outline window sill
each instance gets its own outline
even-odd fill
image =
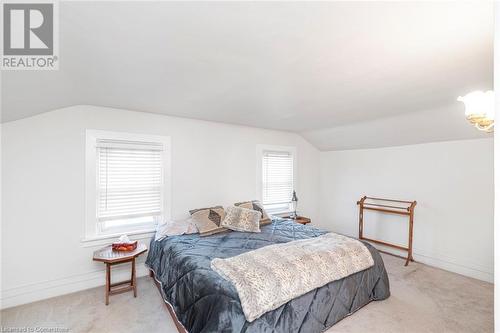
[[[119,237],[124,234],[128,235],[131,240],[138,240],[149,239],[155,235],[156,229],[147,229],[143,230],[140,230],[132,232],[127,232],[110,234],[88,237],[86,237],[81,240],[82,247],[93,247],[107,245],[111,244],[113,240],[115,240]]]

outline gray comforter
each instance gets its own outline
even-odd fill
[[[237,292],[233,285],[210,268],[210,263],[213,258],[227,258],[271,244],[287,242],[294,240],[316,237],[327,232],[313,227],[301,225],[291,221],[277,220],[270,225],[262,226],[262,233],[227,232],[206,237],[195,235],[172,236],[157,242],[152,240],[146,264],[154,271],[156,278],[160,283],[163,298],[173,306],[178,318],[189,332],[321,332],[332,326],[337,322],[373,300],[381,300],[389,297],[389,282],[383,262],[378,252],[370,245],[365,243],[374,258],[374,266],[365,270],[328,284],[294,299],[250,323],[245,320]]]

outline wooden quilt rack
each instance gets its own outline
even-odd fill
[[[414,261],[412,252],[413,234],[414,210],[417,203],[416,201],[410,201],[387,199],[363,196],[357,203],[359,206],[359,239],[364,240],[389,247],[395,248],[403,251],[407,251],[407,254],[405,266],[407,266],[410,261]],[[367,238],[363,236],[364,210],[376,211],[386,213],[403,215],[409,217],[409,223],[408,246],[406,247],[389,243],[379,240]]]

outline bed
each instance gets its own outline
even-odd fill
[[[298,224],[290,220],[274,220],[271,224],[261,227],[261,233],[227,232],[201,238],[198,234],[167,237],[160,241],[152,240],[146,263],[150,270],[179,330],[192,333],[206,332],[323,332],[339,321],[372,301],[385,299],[390,296],[388,276],[381,257],[377,250],[369,244],[365,243],[373,258],[374,266],[323,286],[294,299],[274,310],[268,312],[252,322],[247,322],[243,313],[237,292],[234,286],[211,269],[209,264],[213,258],[228,258],[272,244],[317,237],[327,232],[311,226]]]

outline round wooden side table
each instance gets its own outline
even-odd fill
[[[134,293],[134,297],[137,297],[136,271],[135,262],[136,258],[147,251],[146,245],[139,243],[134,251],[117,251],[113,250],[111,245],[105,247],[94,252],[93,260],[102,262],[106,264],[106,275],[105,304],[109,305],[109,296],[112,295],[132,290]],[[118,264],[124,263],[131,262],[131,279],[124,281],[111,284],[111,266]],[[124,285],[128,285],[124,287],[116,288]]]

